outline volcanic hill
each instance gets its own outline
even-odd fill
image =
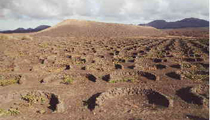
[[[97,22],[91,21],[80,20],[68,19],[70,20],[66,20],[54,26],[37,33],[36,35],[40,36],[44,36],[63,37],[127,37],[150,36],[165,36],[166,34],[160,30],[157,29],[152,27],[146,26],[148,27],[143,26],[131,25],[122,24],[110,23]]]

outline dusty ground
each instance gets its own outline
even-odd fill
[[[14,37],[1,37],[0,44],[0,120],[207,120],[209,117],[209,91],[209,44],[208,39],[198,39],[175,37],[158,37],[154,38],[150,37],[142,38],[88,38],[61,37],[41,36],[35,35],[16,38],[14,34]]]
[[[173,29],[166,29],[162,31],[164,31],[170,35],[177,36],[182,36],[193,37],[208,38],[209,38],[209,27],[202,27],[200,28],[187,28]]]

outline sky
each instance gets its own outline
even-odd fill
[[[50,25],[52,26],[66,19],[75,19],[90,20],[104,22],[106,22],[132,24],[148,23],[154,20],[162,20],[173,21],[191,17],[199,18],[209,20],[209,0],[0,0],[0,30],[6,30],[15,29],[19,27],[27,28],[31,27],[32,28],[36,27],[40,25]]]

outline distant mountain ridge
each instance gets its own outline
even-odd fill
[[[48,28],[52,26],[45,25],[41,25],[37,27],[33,29],[34,28],[28,28],[26,29],[22,28],[18,28],[14,30],[12,30],[0,31],[0,33],[24,33],[37,32]]]
[[[203,20],[204,19],[192,18],[185,18],[185,19],[178,21],[172,22],[168,22],[164,20],[156,20],[151,22],[147,24],[138,24],[141,26],[149,26],[154,27],[158,29],[170,29],[183,28],[198,27],[209,27],[209,21]]]

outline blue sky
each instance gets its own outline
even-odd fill
[[[63,20],[68,19],[82,19],[98,21],[107,22],[123,23],[128,24],[133,24],[146,23],[152,21],[152,20],[163,19],[170,21],[178,20],[189,17],[194,17],[209,20],[209,0],[0,0],[0,30],[17,29],[15,28],[22,27],[27,28],[31,27],[33,28],[43,24],[48,25],[54,25]]]

